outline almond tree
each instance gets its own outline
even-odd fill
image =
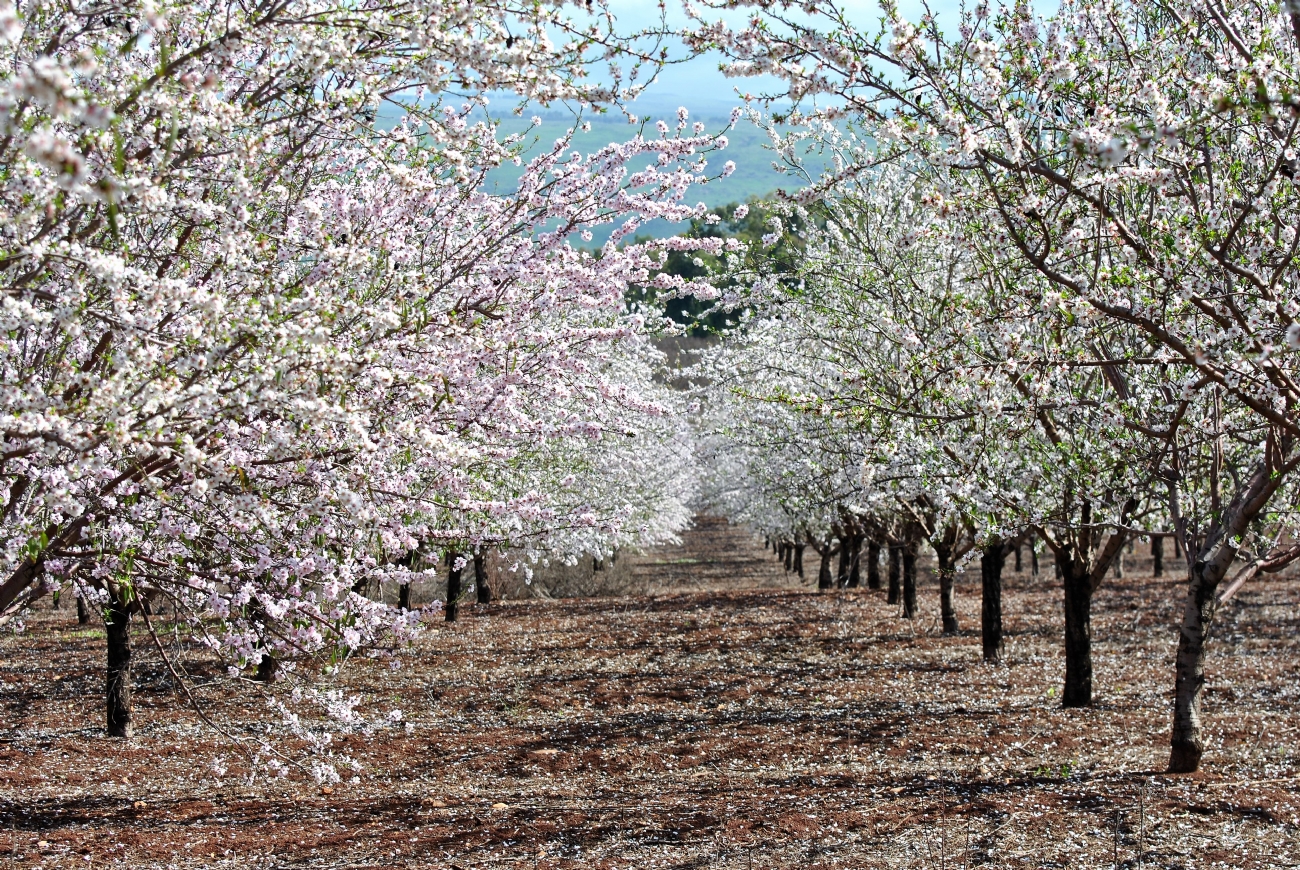
[[[110,631],[108,730],[130,735],[129,624],[137,616],[152,634],[149,600],[167,599],[180,622],[238,672],[271,661],[302,674],[407,640],[419,615],[395,611],[354,591],[370,582],[404,582],[415,550],[447,551],[482,537],[482,516],[530,531],[590,529],[561,546],[608,546],[663,500],[604,489],[595,505],[575,489],[580,475],[621,463],[603,434],[655,430],[663,409],[646,378],[627,379],[642,323],[623,304],[629,285],[651,283],[665,243],[621,245],[647,219],[679,220],[703,213],[684,199],[691,185],[707,180],[707,154],[720,143],[685,119],[588,155],[571,151],[569,136],[531,157],[483,116],[486,91],[503,89],[534,100],[615,101],[634,91],[584,82],[589,64],[638,57],[639,38],[616,34],[604,5],[463,4],[211,3],[0,4],[0,181],[4,431],[0,618],[11,618],[40,593],[70,583],[102,608]],[[487,173],[504,161],[526,161],[517,184],[504,194],[488,193]],[[611,221],[619,225],[599,256],[568,243]],[[350,705],[318,692],[328,714],[355,723]],[[495,483],[540,458],[527,482]],[[674,507],[649,537],[666,534],[683,516]]]
[[[822,113],[861,117],[888,151],[909,154],[935,169],[935,207],[962,224],[967,239],[998,263],[1039,277],[1013,288],[1032,309],[1066,313],[1106,340],[1093,342],[1073,364],[1096,366],[1113,385],[1106,407],[1118,423],[1154,442],[1147,455],[1163,455],[1160,477],[1173,525],[1187,555],[1188,593],[1179,630],[1170,770],[1196,771],[1204,749],[1200,718],[1206,642],[1220,586],[1249,536],[1281,541],[1274,529],[1290,528],[1289,511],[1269,507],[1300,463],[1295,351],[1300,348],[1300,309],[1293,286],[1296,262],[1295,109],[1298,14],[1289,6],[1246,1],[1229,8],[1199,0],[1155,4],[1076,0],[1045,20],[1024,4],[992,11],[982,4],[964,15],[958,32],[946,37],[929,16],[914,25],[887,5],[885,30],[862,29],[835,3],[727,4],[755,7],[748,25],[736,29],[698,17],[691,40],[730,55],[735,74],[770,73],[782,78],[807,113],[818,94],[835,94],[840,103]],[[1228,430],[1251,437],[1249,463],[1234,477],[1220,448]],[[1153,405],[1135,401],[1138,378],[1163,387],[1164,401]],[[1188,484],[1188,453],[1210,453],[1203,482]],[[1193,424],[1193,406],[1212,409],[1210,444]],[[1284,548],[1261,548],[1259,558],[1274,568],[1294,555]]]

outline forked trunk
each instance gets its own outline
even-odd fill
[[[1093,590],[1089,571],[1081,561],[1070,557],[1061,558],[1058,554],[1057,563],[1064,589],[1065,645],[1066,670],[1062,706],[1069,708],[1090,706],[1092,701],[1091,610]]]
[[[904,618],[914,619],[917,612],[917,603],[916,562],[918,546],[916,542],[909,542],[902,551],[903,611]]]
[[[1153,535],[1151,541],[1151,550],[1153,566],[1153,577],[1161,577],[1163,574],[1163,535]]]
[[[1005,548],[1000,542],[984,547],[981,557],[981,629],[983,661],[991,663],[999,662],[1003,648],[1002,602],[1002,572],[1005,560]]]
[[[117,595],[112,595],[106,610],[107,665],[106,670],[106,723],[108,736],[130,738],[133,734],[132,709],[132,682],[130,633],[130,605],[119,600]]]
[[[445,621],[452,622],[457,621],[459,600],[462,593],[462,569],[456,566],[460,558],[458,554],[450,553],[447,558],[449,569],[447,585],[447,599],[445,609]]]
[[[492,600],[492,592],[485,562],[485,555],[481,552],[475,554],[473,558],[477,603],[485,605],[490,604]]]
[[[941,551],[937,549],[938,575],[940,595],[942,630],[945,635],[956,634],[959,630],[959,626],[956,612],[954,591],[955,583],[955,567],[946,549]]]
[[[897,545],[890,545],[888,549],[888,580],[887,603],[894,606],[899,603],[901,595],[901,567],[902,547]]]
[[[881,547],[878,542],[872,541],[867,543],[867,584],[869,589],[878,590],[881,588],[881,579],[879,566]]]

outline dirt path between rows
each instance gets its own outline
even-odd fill
[[[1135,573],[1102,589],[1095,614],[1097,703],[1089,710],[1060,709],[1059,595],[1050,574],[1007,578],[1007,663],[992,668],[979,663],[977,575],[958,581],[963,635],[938,637],[936,588],[923,587],[922,618],[911,624],[866,589],[819,594],[780,571],[756,541],[738,556],[769,589],[735,588],[735,565],[710,581],[686,550],[642,557],[637,570],[662,571],[664,592],[641,597],[511,602],[468,610],[460,623],[434,631],[395,668],[363,661],[346,670],[340,688],[365,694],[367,711],[401,706],[405,723],[345,739],[338,749],[362,763],[361,781],[323,788],[297,778],[246,780],[240,759],[169,692],[162,669],[139,642],[138,737],[126,744],[100,736],[102,633],[78,627],[70,609],[37,613],[25,635],[0,637],[0,867],[481,868],[1130,867],[1300,867],[1298,599],[1295,581],[1282,577],[1247,589],[1222,613],[1211,658],[1207,770],[1191,778],[1163,776],[1178,583]],[[273,721],[256,691],[215,678],[201,693],[222,721]]]

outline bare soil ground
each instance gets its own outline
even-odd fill
[[[663,575],[659,593],[634,597],[508,602],[464,611],[461,622],[433,633],[394,670],[376,662],[356,662],[341,679],[377,707],[400,705],[410,724],[347,739],[343,748],[365,765],[361,782],[324,788],[300,779],[246,780],[234,752],[173,695],[143,639],[137,642],[137,738],[125,743],[101,736],[103,632],[78,627],[70,607],[36,614],[26,635],[0,637],[0,870],[10,867],[468,868],[1083,867],[1300,867],[1300,718],[1300,592],[1294,579],[1276,578],[1246,588],[1220,615],[1212,655],[1206,708],[1211,742],[1202,774],[1164,776],[1179,582],[1131,570],[1099,592],[1094,616],[1096,705],[1088,710],[1061,710],[1060,593],[1048,564],[1039,578],[1009,572],[1005,605],[1010,636],[1003,666],[979,663],[977,572],[960,578],[961,636],[939,637],[936,588],[923,588],[922,619],[903,621],[877,591],[845,590],[823,595],[786,577],[754,540],[708,525],[683,548],[642,558],[637,569]],[[257,692],[215,679],[201,692],[213,714],[225,722],[267,718]],[[743,562],[753,574],[737,585],[734,573]]]

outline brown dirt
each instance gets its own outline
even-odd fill
[[[1099,593],[1095,615],[1097,704],[1089,710],[1060,709],[1059,595],[1048,564],[1042,577],[1008,576],[1008,661],[993,668],[979,663],[977,575],[959,578],[962,636],[937,636],[937,588],[925,586],[921,620],[905,622],[874,591],[848,590],[819,595],[807,587],[708,590],[709,545],[702,536],[679,553],[651,556],[677,588],[647,597],[510,602],[468,613],[403,656],[401,670],[362,660],[345,671],[342,683],[380,706],[402,706],[412,727],[349,737],[341,748],[365,764],[362,781],[329,789],[295,779],[246,781],[236,754],[169,693],[156,657],[138,642],[137,737],[128,743],[101,737],[102,632],[80,629],[71,608],[36,613],[25,636],[0,637],[0,867],[233,867],[248,868],[525,867],[1128,867],[1300,867],[1298,599],[1295,580],[1277,578],[1249,587],[1222,612],[1212,652],[1207,710],[1211,744],[1202,774],[1164,776],[1178,583],[1141,574],[1142,560]],[[257,691],[216,679],[200,689],[212,713],[227,722],[269,721]],[[727,547],[745,545],[757,582],[787,583],[760,548],[715,530]],[[219,758],[230,766],[221,779],[211,769]]]

